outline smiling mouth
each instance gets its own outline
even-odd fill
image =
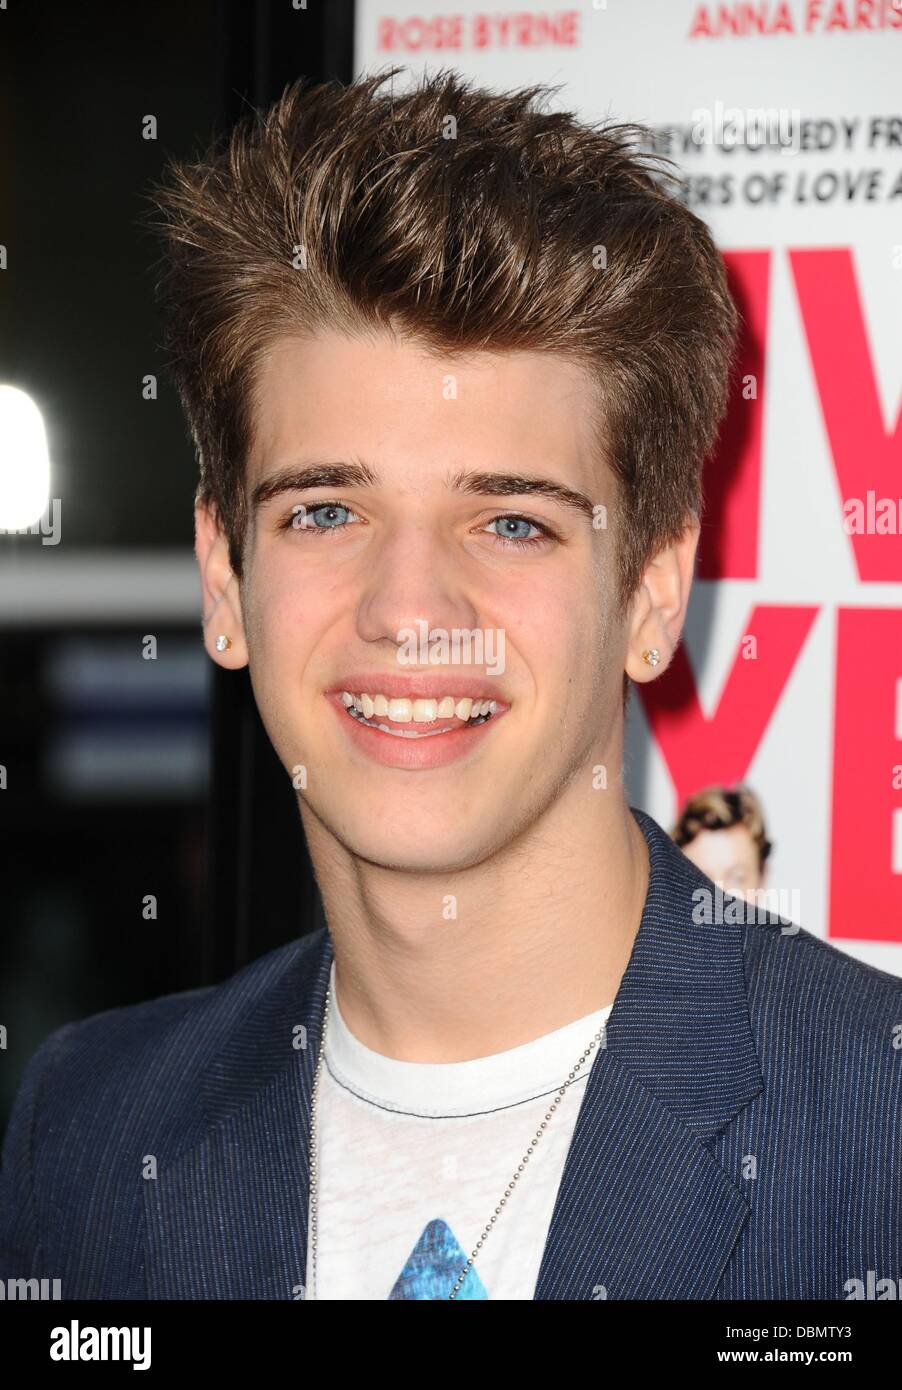
[[[459,699],[449,696],[438,699],[395,699],[383,695],[355,694],[342,690],[341,701],[349,717],[366,726],[396,737],[415,739],[440,736],[469,727],[476,727],[489,721],[496,712],[496,701],[467,698]],[[410,725],[422,725],[418,729]]]

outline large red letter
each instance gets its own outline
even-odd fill
[[[763,412],[765,395],[765,353],[767,329],[770,251],[733,253],[725,255],[731,291],[742,316],[741,335],[728,410],[715,449],[703,468],[705,505],[699,542],[697,577],[708,580],[757,578]]]
[[[902,744],[896,730],[897,688],[902,675],[902,612],[895,609],[839,608],[837,618],[837,643],[834,733],[830,910],[828,935],[835,937],[902,942],[902,874],[893,872],[893,817],[902,814],[902,791],[897,770],[902,768]]]
[[[898,501],[902,493],[902,411],[891,433],[885,429],[850,251],[845,249],[796,250],[789,254],[841,498],[865,500],[867,491]],[[902,580],[902,545],[897,530],[890,534],[852,534],[850,538],[860,579],[871,582]],[[841,511],[837,524],[843,525],[844,517]]]
[[[745,777],[818,610],[810,606],[755,606],[743,637],[754,636],[758,653],[754,660],[737,653],[714,716],[708,720],[702,711],[685,645],[679,647],[665,679],[640,686],[645,712],[669,769],[679,801],[713,783],[733,784]]]

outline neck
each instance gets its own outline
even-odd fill
[[[434,1063],[463,1061],[515,1048],[612,1003],[629,959],[647,893],[649,872],[646,842],[620,790],[577,792],[571,787],[520,839],[476,866],[455,872],[420,874],[382,868],[358,859],[302,804],[302,815],[334,947],[337,1004],[351,1032],[370,1049],[399,1060]]]

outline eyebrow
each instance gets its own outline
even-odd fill
[[[276,496],[289,492],[301,492],[320,487],[378,487],[381,482],[378,474],[367,464],[360,462],[354,463],[322,462],[280,470],[260,482],[253,490],[251,497],[252,514]],[[594,503],[583,494],[549,479],[505,472],[473,472],[462,470],[451,475],[447,481],[452,490],[468,495],[494,496],[525,495],[541,496],[591,518],[595,515]]]

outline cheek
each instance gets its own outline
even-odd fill
[[[567,662],[566,657],[578,635],[574,621],[574,605],[568,601],[568,596],[552,584],[529,583],[518,586],[514,592],[505,593],[482,620],[488,625],[498,625],[509,648],[531,673],[539,689],[565,675]]]
[[[258,555],[253,566],[246,573],[247,588],[242,597],[248,648],[252,659],[276,665],[289,659],[293,665],[308,654],[317,634],[329,620],[329,582],[301,572],[289,557]]]
[[[506,602],[503,615],[508,643],[514,647],[533,675],[540,699],[559,700],[566,697],[568,708],[589,706],[606,689],[609,665],[616,665],[613,643],[621,635],[615,628],[608,595],[595,576],[579,571],[558,576],[559,582],[547,574],[540,581],[521,588]],[[610,679],[620,692],[622,661]]]
[[[571,688],[571,698],[606,703],[606,697],[614,692],[619,703],[626,647],[625,630],[617,618],[612,595],[603,576],[596,571],[569,598],[566,611],[563,615],[556,647],[566,665]]]
[[[302,629],[302,606],[293,602],[284,588],[258,581],[254,588],[250,602],[246,605],[248,650],[252,661],[271,663],[278,660],[280,654],[293,646]]]

